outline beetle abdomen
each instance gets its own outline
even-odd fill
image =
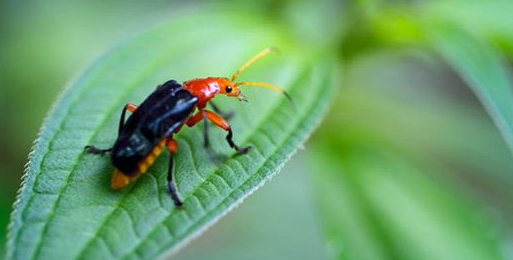
[[[166,140],[164,139],[154,146],[151,152],[144,158],[140,161],[138,165],[139,167],[139,172],[142,173],[146,172],[146,171],[153,163],[156,157],[159,156],[162,151],[163,147],[165,146]]]
[[[194,110],[198,99],[188,91],[175,81],[171,80],[158,87],[135,111],[124,124],[113,148],[111,160],[114,165],[118,169],[123,173],[130,176],[136,175],[146,170],[160,152],[165,143],[165,139],[169,136],[188,119]]]
[[[139,173],[139,163],[147,156],[151,153],[153,149],[156,144],[151,140],[149,140],[142,135],[139,130],[130,135],[128,138],[118,138],[113,148],[111,158],[113,165],[123,173],[127,175],[135,175]]]

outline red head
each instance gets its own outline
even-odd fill
[[[262,51],[253,57],[236,71],[230,79],[223,77],[216,77],[200,78],[187,81],[183,83],[185,89],[189,90],[191,93],[199,98],[198,107],[202,108],[217,94],[226,94],[224,95],[235,97],[242,101],[247,101],[247,100],[240,90],[240,86],[245,85],[250,85],[270,88],[283,93],[290,99],[290,96],[281,88],[271,83],[259,82],[239,82],[235,83],[236,77],[252,63],[272,51],[272,48],[267,48]]]

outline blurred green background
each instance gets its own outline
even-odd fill
[[[292,33],[322,48],[336,46],[338,57],[343,65],[339,93],[325,121],[303,150],[288,163],[283,172],[234,211],[177,255],[178,259],[490,259],[513,259],[513,162],[511,154],[497,129],[473,93],[454,71],[436,55],[421,34],[415,19],[435,19],[454,24],[489,42],[510,62],[513,51],[513,1],[450,0],[446,1],[301,1],[254,1],[234,0],[223,3],[231,11],[259,13],[269,19],[290,26]],[[49,108],[67,82],[104,51],[126,37],[158,22],[162,15],[203,6],[219,5],[209,1],[122,1],[26,1],[2,0],[0,6],[0,155],[0,251],[3,255],[8,218],[31,146]],[[250,220],[256,225],[245,225]]]

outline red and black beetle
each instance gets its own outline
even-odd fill
[[[111,162],[116,168],[112,176],[111,186],[115,189],[124,187],[132,180],[148,169],[166,145],[170,153],[170,158],[168,172],[168,186],[173,201],[176,206],[182,206],[172,179],[173,155],[177,150],[177,143],[172,134],[179,132],[184,124],[191,127],[204,119],[208,119],[217,126],[228,132],[226,139],[230,147],[242,154],[247,153],[250,147],[239,147],[232,140],[233,133],[230,124],[218,114],[222,114],[219,110],[210,100],[217,94],[224,94],[245,101],[245,97],[240,90],[241,85],[251,85],[271,88],[285,94],[289,100],[291,97],[281,88],[271,83],[259,82],[241,82],[235,83],[236,77],[252,63],[270,52],[272,48],[267,48],[256,55],[238,69],[230,79],[222,77],[215,77],[199,78],[187,81],[181,85],[174,80],[170,80],[158,86],[156,90],[138,106],[132,103],[127,103],[122,110],[119,126],[118,136],[112,148],[102,149],[89,145],[85,147],[88,153],[101,154],[111,152]],[[208,136],[208,126],[205,120],[204,125],[204,145],[207,151],[211,151]],[[128,109],[132,114],[125,123],[125,116]],[[206,109],[207,103],[211,105],[214,112]]]

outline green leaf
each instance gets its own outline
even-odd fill
[[[318,204],[320,208],[328,246],[333,259],[501,259],[501,247],[503,242],[494,229],[494,223],[464,197],[457,193],[446,184],[435,181],[429,173],[445,174],[446,170],[423,163],[412,163],[411,158],[400,154],[385,146],[381,147],[375,143],[338,143],[331,140],[329,144],[319,146],[314,150],[312,161],[317,172],[314,177],[318,193]]]
[[[443,20],[460,26],[494,41],[498,43],[507,51],[511,54],[513,47],[513,17],[509,14],[513,7],[513,2],[509,0],[479,1],[478,0],[451,0],[447,1],[431,1],[425,4],[422,9],[424,13],[432,19]]]
[[[117,46],[74,81],[57,103],[45,123],[30,158],[24,182],[13,213],[8,246],[8,259],[65,259],[80,258],[99,259],[154,258],[166,252],[173,252],[229,211],[271,177],[306,139],[320,121],[332,95],[335,64],[330,55],[313,51],[286,37],[287,30],[256,17],[231,15],[224,12],[196,10],[172,15],[173,19]],[[217,99],[223,109],[237,111],[236,117],[231,120],[235,141],[242,145],[252,145],[253,149],[246,155],[235,156],[224,140],[225,132],[211,128],[213,146],[216,151],[230,156],[225,162],[216,165],[210,161],[202,146],[202,127],[184,128],[177,136],[179,147],[174,170],[179,193],[185,204],[182,210],[174,207],[166,187],[167,154],[161,155],[150,169],[132,184],[121,190],[110,190],[110,176],[113,170],[109,158],[83,153],[84,145],[91,144],[103,147],[110,147],[116,138],[117,126],[121,109],[126,102],[140,103],[157,85],[171,78],[181,82],[195,77],[228,76],[252,55],[267,46],[275,46],[281,50],[280,54],[267,57],[244,72],[241,79],[261,80],[276,83],[288,90],[297,104],[296,109],[281,95],[263,88],[248,88],[243,91],[249,98],[249,104],[223,97]]]
[[[496,51],[486,43],[477,39],[465,31],[457,27],[446,24],[438,24],[428,29],[428,36],[433,43],[434,47],[443,57],[459,74],[472,89],[476,94],[498,127],[510,149],[513,153],[513,86],[511,82],[507,71]]]
[[[501,199],[489,198],[496,203],[503,200],[505,209],[509,209],[509,201],[513,200],[512,188],[513,184],[513,162],[510,151],[496,127],[486,112],[482,109],[438,90],[450,87],[451,82],[445,83],[438,82],[442,72],[434,74],[427,65],[423,66],[417,63],[398,66],[394,61],[405,59],[395,55],[383,61],[378,58],[368,59],[363,66],[359,63],[358,76],[346,75],[347,82],[357,82],[346,84],[332,109],[343,113],[331,113],[326,117],[322,133],[323,137],[342,142],[365,142],[371,139],[425,159],[443,159],[450,161],[453,166],[462,167],[467,170],[454,172],[466,182],[482,191],[484,186],[491,194],[501,194]],[[407,78],[397,78],[391,71],[405,73]],[[373,77],[368,77],[368,71],[373,71]],[[382,70],[388,71],[384,77]],[[415,81],[415,85],[408,85]]]
[[[255,194],[248,198],[244,203],[195,241],[194,244],[173,256],[173,260],[199,260],[284,259],[308,260],[315,259],[326,259],[323,236],[319,231],[319,224],[317,216],[317,205],[312,202],[311,182],[307,165],[306,154],[302,151],[292,158],[281,172]],[[266,212],[261,215],[257,212]]]

